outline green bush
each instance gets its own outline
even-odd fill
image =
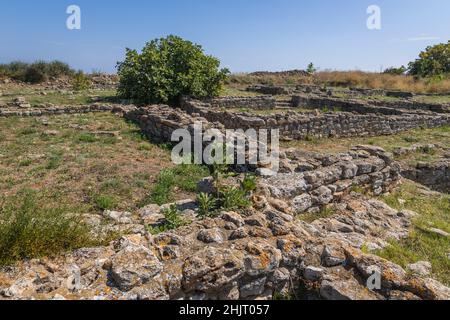
[[[0,265],[8,265],[20,260],[36,258],[52,255],[64,251],[68,251],[79,248],[99,244],[99,241],[93,240],[88,228],[75,216],[68,214],[69,210],[65,208],[46,208],[37,203],[37,196],[31,191],[23,191],[15,197],[10,199],[5,203],[0,206]]]
[[[32,66],[26,69],[23,80],[28,83],[34,84],[41,83],[47,80],[47,76],[40,70],[37,68]]]
[[[8,64],[0,64],[0,76],[5,76],[19,81],[31,83],[40,83],[46,80],[51,77],[71,76],[74,74],[74,70],[71,69],[69,65],[59,61],[46,62],[44,61],[37,61],[31,64],[19,61],[15,61]]]
[[[73,76],[72,83],[72,87],[74,91],[80,91],[89,89],[91,86],[91,82],[87,76],[81,71],[79,71]]]
[[[425,51],[421,52],[418,59],[413,62],[409,63],[409,73],[415,76],[421,77],[425,77],[448,76],[450,73],[450,41],[446,44],[444,43],[433,46],[427,47]]]
[[[171,35],[166,38],[156,39],[146,44],[140,54],[135,50],[127,49],[125,61],[118,63],[119,86],[118,93],[121,98],[134,100],[141,103],[174,103],[183,95],[188,95],[197,98],[212,97],[218,95],[229,72],[227,69],[219,69],[221,61],[204,53],[202,47],[179,37]]]

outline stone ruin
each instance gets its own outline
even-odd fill
[[[79,249],[56,258],[26,261],[15,267],[0,271],[0,297],[8,299],[208,299],[271,299],[277,295],[294,295],[295,299],[370,300],[413,300],[450,299],[450,289],[429,277],[429,270],[412,265],[406,270],[391,262],[364,252],[385,248],[391,239],[399,240],[408,236],[412,220],[417,214],[410,211],[397,211],[383,203],[354,192],[354,188],[363,188],[376,196],[389,191],[400,182],[402,169],[385,150],[371,146],[359,146],[347,152],[336,154],[325,154],[288,150],[281,153],[281,167],[278,174],[263,175],[253,196],[253,208],[239,212],[222,212],[216,218],[198,219],[197,204],[191,200],[176,203],[183,215],[193,223],[172,231],[151,236],[145,226],[159,225],[164,219],[161,211],[169,206],[150,205],[135,212],[106,212],[100,217],[86,217],[86,221],[99,228],[100,221],[127,234],[105,247]],[[308,136],[362,136],[390,134],[418,127],[432,127],[450,124],[450,116],[444,113],[375,114],[348,113],[302,114],[294,112],[283,115],[256,116],[248,113],[232,113],[225,110],[234,106],[233,98],[202,102],[184,98],[178,109],[163,105],[142,107],[114,105],[52,108],[40,110],[18,110],[2,111],[1,116],[34,116],[65,113],[111,111],[137,123],[144,134],[156,142],[169,142],[173,131],[179,128],[189,128],[198,120],[206,126],[222,129],[245,128],[278,128],[286,139],[301,139]],[[334,214],[308,223],[297,216],[319,214],[325,205],[332,206]],[[368,282],[375,271],[381,276],[381,287],[368,290]],[[240,105],[244,100],[256,108],[266,98],[251,99],[234,99]]]

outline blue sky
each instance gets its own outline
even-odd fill
[[[378,71],[382,68],[405,64],[414,59],[422,49],[430,45],[450,40],[450,1],[446,0],[231,0],[42,0],[0,0],[0,63],[18,59],[28,61],[39,59],[49,60],[58,59],[70,63],[73,67],[90,71],[97,69],[109,72],[115,71],[116,62],[123,59],[125,47],[141,49],[148,40],[170,34],[175,34],[203,45],[207,52],[220,58],[223,65],[235,72],[243,72],[261,70],[284,70],[305,67],[311,61],[321,69],[355,69]],[[72,4],[80,6],[82,14],[82,30],[68,30],[66,26],[66,8]],[[382,30],[371,30],[366,27],[367,7],[374,4],[381,8]]]

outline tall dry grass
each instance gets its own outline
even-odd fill
[[[450,78],[446,78],[441,80],[433,79],[417,79],[411,76],[405,75],[397,75],[356,71],[322,71],[310,76],[299,73],[295,74],[284,73],[250,74],[235,74],[231,75],[227,82],[229,86],[237,86],[257,84],[274,85],[296,85],[305,84],[322,86],[345,87],[352,87],[372,89],[382,89],[400,91],[406,91],[418,93],[446,93],[450,94]]]
[[[448,78],[440,80],[432,79],[417,79],[411,76],[405,75],[397,75],[376,73],[372,73],[357,71],[348,71],[344,72],[334,71],[324,71],[316,74],[313,76],[315,84],[325,84],[329,86],[348,87],[355,87],[373,89],[382,89],[414,92],[421,93],[450,93],[450,79]]]

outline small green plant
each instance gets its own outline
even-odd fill
[[[154,203],[160,205],[167,203],[173,199],[173,188],[177,187],[186,192],[195,192],[197,189],[197,182],[208,175],[208,171],[206,167],[198,165],[185,165],[183,164],[170,169],[166,169],[161,171],[158,177],[156,185],[153,188],[149,197],[140,204],[144,206],[150,203]]]
[[[316,69],[313,63],[310,63],[307,67],[307,68],[306,72],[311,75],[312,75],[317,72],[317,67]]]
[[[91,86],[91,82],[87,76],[81,71],[79,71],[73,76],[72,83],[72,87],[74,91],[81,91],[89,89]]]
[[[19,166],[22,167],[27,167],[29,166],[34,162],[30,159],[24,159],[26,160],[22,160],[19,162]]]
[[[198,213],[199,217],[204,218],[209,217],[213,214],[213,210],[214,210],[217,204],[217,199],[213,198],[211,195],[204,193],[200,193],[197,197],[197,201],[199,206],[199,209]]]
[[[188,223],[182,218],[181,214],[176,205],[172,205],[171,207],[163,211],[164,216],[165,220],[164,224],[156,227],[150,227],[150,230],[149,230],[151,234],[157,234],[171,230],[174,230],[181,227],[186,225]]]
[[[118,204],[116,199],[114,197],[107,195],[97,195],[94,200],[97,207],[102,210],[112,210],[116,208]]]
[[[239,188],[233,187],[227,187],[229,188],[225,188],[225,190],[221,192],[222,208],[225,210],[233,210],[242,208],[246,208],[252,205],[246,194],[244,190]]]
[[[241,183],[241,187],[244,191],[246,194],[250,194],[257,189],[257,179],[255,175],[251,174],[246,174],[244,177],[244,178]]]
[[[87,133],[83,133],[78,136],[78,140],[79,142],[88,143],[93,143],[97,141],[97,139],[93,134]]]
[[[222,183],[223,179],[226,175],[226,173],[228,169],[228,165],[225,163],[214,163],[211,168],[211,175],[213,179],[213,185],[215,189],[217,192],[217,197],[221,196],[220,195],[220,190],[222,187]]]

